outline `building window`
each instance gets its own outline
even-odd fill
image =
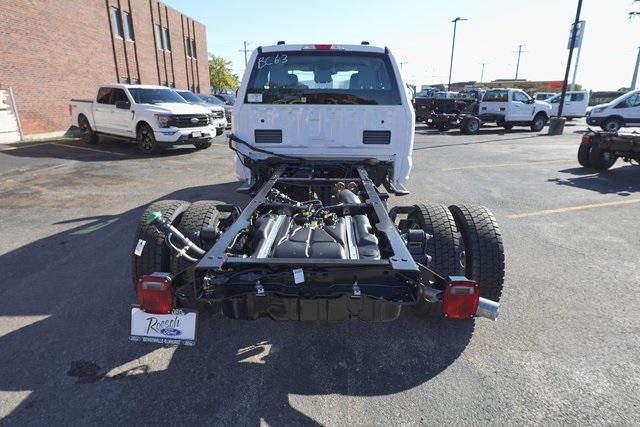
[[[123,35],[123,30],[121,16],[120,12],[117,8],[111,7],[111,22],[114,34],[114,35],[122,38],[124,34]]]
[[[130,13],[126,12],[122,12],[122,20],[124,28],[124,38],[131,41],[135,40],[132,19]]]
[[[190,39],[187,37],[184,38],[185,46],[185,51],[187,58],[192,58],[191,47]]]
[[[184,41],[185,47],[185,51],[187,58],[197,58],[197,56],[195,40],[185,36]]]
[[[162,33],[160,25],[156,24],[155,25],[155,34],[156,48],[161,50],[162,48]]]
[[[155,31],[156,49],[162,50],[171,51],[170,37],[168,29],[160,26],[160,25],[156,23],[154,27]]]
[[[163,35],[162,39],[163,45],[164,50],[169,51],[171,51],[171,46],[169,32],[168,28],[163,28],[162,35]]]

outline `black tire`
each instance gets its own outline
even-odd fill
[[[220,129],[216,129],[216,136],[219,136],[223,134],[224,132],[224,128],[218,128]]]
[[[617,156],[608,151],[603,151],[600,146],[600,142],[598,138],[592,138],[590,146],[591,146],[589,153],[589,163],[591,168],[602,171],[610,169],[617,160]]]
[[[448,131],[451,127],[449,123],[438,123],[436,126],[436,128],[440,131]]]
[[[461,269],[459,261],[460,241],[460,235],[452,215],[446,207],[438,204],[416,204],[412,213],[408,215],[411,228],[418,228],[423,230],[432,237],[426,241],[425,251],[431,258],[428,268],[443,277],[460,275]],[[417,312],[436,317],[442,316],[441,303],[430,303],[421,299],[415,308]]]
[[[591,143],[581,143],[579,146],[577,157],[580,165],[587,168],[590,168],[591,166],[589,159],[590,150],[591,146]]]
[[[83,114],[78,117],[78,125],[81,131],[81,139],[84,143],[93,145],[99,143],[99,136],[92,129],[88,120]]]
[[[153,203],[146,208],[139,221],[134,240],[132,252],[132,277],[134,285],[139,277],[156,272],[171,272],[171,262],[170,264],[171,251],[164,241],[164,235],[153,225],[148,225],[146,222],[149,214],[155,211],[159,211],[165,219],[169,218],[174,226],[179,225],[181,217],[189,206],[189,202],[174,200],[162,200]],[[134,251],[140,239],[146,242],[140,256],[135,255]]]
[[[530,128],[532,132],[539,132],[543,130],[547,120],[545,115],[542,113],[538,113],[533,119]]]
[[[153,130],[150,126],[146,124],[142,124],[138,129],[136,139],[138,148],[142,153],[147,154],[157,154],[161,152],[163,148],[156,140]]]
[[[212,144],[211,141],[207,141],[207,142],[194,143],[194,147],[199,150],[202,150],[210,148]]]
[[[410,222],[412,228],[420,228],[433,237],[427,240],[425,251],[432,258],[429,267],[431,269],[438,274],[444,277],[460,274],[459,251],[460,236],[456,224],[452,215],[444,205],[434,204],[418,204],[414,206],[414,211],[406,217]]]
[[[605,119],[601,126],[602,129],[607,132],[616,132],[623,126],[623,122],[618,118],[614,117],[610,117],[610,118]]]
[[[472,135],[479,133],[480,127],[481,127],[481,123],[479,119],[475,117],[467,117],[463,118],[460,124],[460,129],[463,134]]]
[[[503,124],[499,126],[502,126],[505,130],[509,131],[512,130],[514,126],[513,124],[503,123]]]
[[[178,228],[186,237],[205,251],[209,250],[215,242],[209,241],[203,241],[200,236],[201,229],[217,229],[220,218],[220,213],[216,207],[219,202],[206,201],[197,201],[190,205],[183,215]],[[171,258],[171,272],[175,275],[189,267],[194,263],[182,257],[177,258],[174,252]],[[192,277],[187,277],[186,283],[192,281]],[[189,254],[193,256],[196,254]]]
[[[505,270],[505,261],[502,237],[496,220],[492,213],[485,207],[459,206],[454,205],[449,207],[462,236],[462,249],[460,260],[464,262],[464,271],[466,277],[477,282],[480,288],[480,296],[495,301],[499,301],[503,287]]]

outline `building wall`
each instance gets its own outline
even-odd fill
[[[209,92],[206,38],[206,30],[203,25],[154,0],[0,0],[0,86],[13,88],[24,134],[64,131],[72,124],[68,112],[69,100],[73,98],[93,99],[97,84],[132,81],[142,84],[165,84],[179,88],[191,88],[204,93]],[[111,6],[131,13],[135,41],[127,41],[113,33],[110,10]],[[156,49],[154,27],[156,23],[169,29],[171,52]],[[186,58],[184,35],[192,37],[197,45],[197,59]]]

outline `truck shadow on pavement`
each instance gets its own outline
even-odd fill
[[[201,318],[196,348],[176,348],[128,342],[128,307],[135,299],[130,269],[133,234],[144,205],[118,215],[89,218],[60,218],[59,224],[83,221],[82,225],[25,245],[0,257],[3,282],[0,291],[0,317],[10,322],[0,330],[0,395],[5,394],[5,422],[16,425],[33,424],[140,424],[167,424],[188,423],[226,425],[258,424],[262,419],[270,424],[317,424],[306,409],[317,415],[312,404],[299,403],[306,396],[320,395],[325,400],[336,394],[347,398],[334,398],[337,413],[348,414],[349,396],[378,396],[401,392],[427,382],[451,365],[462,353],[473,335],[474,323],[427,319],[407,309],[398,321],[387,323],[344,322],[340,323],[316,322],[234,321],[219,317]],[[244,205],[249,199],[232,191],[236,183],[182,189],[162,198],[192,200],[204,197]]]
[[[196,152],[201,151],[190,145],[170,147],[157,154],[144,154],[139,151],[135,143],[120,140],[101,137],[100,142],[96,144],[85,144],[80,139],[74,138],[31,143],[8,150],[0,151],[5,154],[17,157],[38,158],[52,158],[88,162],[111,161],[117,161],[137,159],[174,157],[187,155]],[[226,140],[222,137],[213,138],[213,145],[219,145],[225,144]]]
[[[585,168],[580,167],[561,170],[558,172],[575,175],[575,177],[565,178],[555,178],[549,179],[546,181],[560,185],[574,187],[597,192],[601,194],[616,194],[622,196],[630,196],[640,191],[640,181],[637,180],[640,175],[640,168],[636,165],[628,165],[626,163],[606,171],[598,172]]]

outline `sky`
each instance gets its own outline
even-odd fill
[[[567,44],[571,24],[575,18],[577,0],[324,0],[320,1],[290,0],[240,0],[223,2],[202,0],[162,0],[168,5],[206,25],[208,51],[231,61],[233,72],[241,77],[245,68],[242,42],[247,41],[249,49],[274,44],[281,39],[289,43],[332,43],[357,44],[364,40],[378,46],[388,46],[398,62],[403,62],[402,71],[405,82],[418,85],[447,82],[453,30],[452,18],[461,17],[469,20],[458,23],[452,81],[481,80],[481,63],[486,62],[483,81],[515,77],[518,45],[524,44],[518,77],[530,80],[563,80],[568,55]],[[581,15],[586,25],[576,82],[591,90],[616,90],[630,85],[640,42],[640,16],[630,19],[629,12],[640,11],[640,1],[634,7],[633,0],[584,0]]]

